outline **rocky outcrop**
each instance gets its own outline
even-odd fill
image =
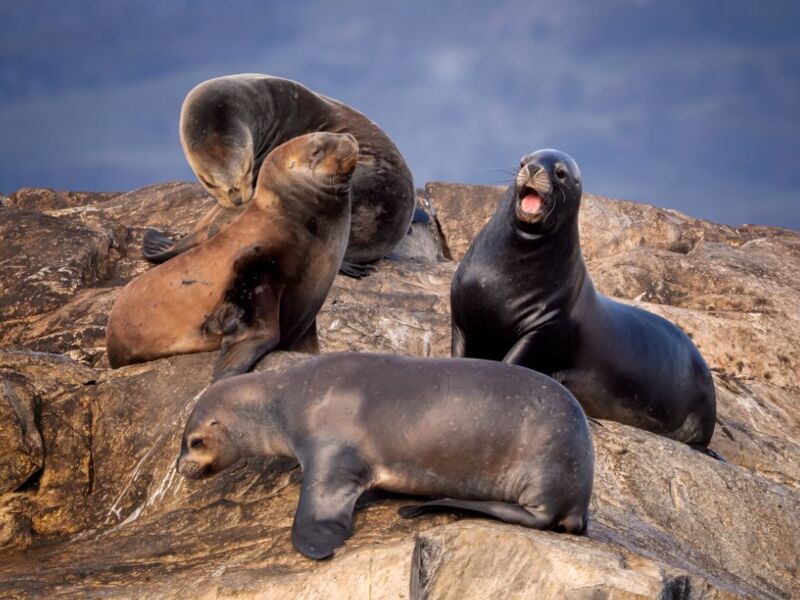
[[[800,234],[775,228],[721,226],[649,206],[587,195],[581,217],[583,248],[591,274],[600,291],[665,316],[681,325],[700,347],[716,378],[719,417],[712,447],[730,461],[722,464],[675,442],[604,420],[592,424],[597,460],[590,528],[586,538],[534,531],[465,515],[439,514],[408,521],[397,517],[396,509],[410,500],[373,493],[359,502],[354,535],[331,561],[316,564],[293,551],[288,534],[298,495],[299,468],[288,460],[248,460],[204,482],[184,480],[173,470],[184,420],[210,376],[215,354],[179,356],[116,370],[107,369],[103,345],[104,321],[121,285],[150,267],[138,255],[145,228],[160,227],[175,235],[185,233],[213,202],[197,184],[167,183],[122,195],[102,196],[19,190],[0,209],[0,301],[3,308],[0,333],[0,437],[0,596],[163,597],[542,598],[789,598],[800,594],[800,399],[797,341],[800,337]],[[419,199],[436,218],[413,226],[400,248],[363,281],[339,277],[318,319],[323,350],[381,351],[426,356],[449,355],[449,285],[458,260],[496,205],[502,189],[429,183]],[[307,358],[278,352],[262,361],[259,370]]]

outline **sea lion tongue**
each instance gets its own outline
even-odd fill
[[[542,201],[539,195],[535,193],[530,193],[523,197],[521,201],[521,207],[523,211],[530,214],[537,213],[541,207]]]

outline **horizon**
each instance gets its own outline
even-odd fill
[[[293,79],[350,105],[373,119],[390,135],[405,156],[418,187],[435,180],[494,185],[508,184],[519,157],[542,147],[556,147],[573,156],[583,172],[585,192],[647,203],[726,224],[756,223],[800,229],[800,169],[800,5],[783,0],[759,4],[737,1],[655,3],[644,0],[604,0],[591,4],[508,1],[480,4],[369,3],[344,2],[333,5],[317,1],[294,5],[238,0],[221,5],[208,0],[163,3],[122,1],[110,4],[89,0],[67,4],[44,1],[0,5],[0,192],[8,194],[21,187],[122,192],[168,180],[195,180],[179,144],[177,122],[182,99],[194,85],[212,77],[240,72],[261,72]]]

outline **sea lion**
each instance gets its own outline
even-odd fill
[[[388,254],[406,234],[413,215],[416,201],[412,176],[400,152],[388,136],[369,118],[339,101],[316,93],[295,81],[258,74],[240,74],[212,79],[202,83],[189,92],[183,104],[180,119],[180,138],[187,160],[201,183],[219,202],[191,233],[174,245],[170,239],[153,230],[147,231],[142,256],[153,262],[162,262],[208,239],[207,227],[218,217],[218,212],[246,204],[250,199],[258,170],[264,158],[272,149],[296,136],[318,131],[352,134],[359,143],[359,160],[351,180],[351,229],[342,269],[343,273],[356,277],[366,275],[372,268],[367,265]]]
[[[716,407],[712,375],[696,347],[678,326],[652,313],[611,300],[596,292],[581,253],[578,224],[582,185],[578,164],[566,154],[553,150],[542,150],[523,157],[515,180],[508,188],[494,215],[473,241],[456,272],[451,286],[452,356],[491,359],[526,366],[555,378],[574,394],[590,417],[614,420],[685,442],[705,451],[714,432]]]
[[[292,530],[292,542],[298,551],[314,559],[326,558],[351,535],[354,505],[361,494],[370,488],[440,498],[422,505],[401,509],[402,516],[411,517],[430,509],[464,509],[524,526],[580,534],[586,532],[595,458],[586,416],[575,398],[555,381],[528,369],[482,360],[427,359],[373,354],[338,353],[321,355],[287,368],[244,375],[214,384],[201,395],[186,424],[176,468],[184,477],[201,478],[220,472],[244,457],[261,455],[295,457],[304,471],[300,498]]]
[[[297,137],[273,150],[262,164],[254,197],[244,213],[208,241],[134,279],[121,292],[111,312],[106,331],[106,344],[110,366],[117,367],[170,355],[222,349],[214,373],[214,380],[249,370],[258,359],[275,348],[317,351],[316,316],[333,282],[346,247],[350,218],[349,181],[356,164],[359,149],[355,138],[348,134],[316,133]]]

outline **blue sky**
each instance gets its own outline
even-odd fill
[[[646,0],[438,2],[412,0],[404,2],[257,2],[253,0],[74,1],[0,1],[0,191],[8,193],[21,186],[123,191],[167,179],[193,179],[178,142],[177,125],[181,100],[196,83],[217,75],[257,71],[291,78],[348,103],[370,116],[392,136],[408,160],[418,186],[432,180],[504,184],[521,155],[545,146],[569,152],[581,165],[586,191],[647,202],[725,223],[764,223],[800,229],[800,1]]]

